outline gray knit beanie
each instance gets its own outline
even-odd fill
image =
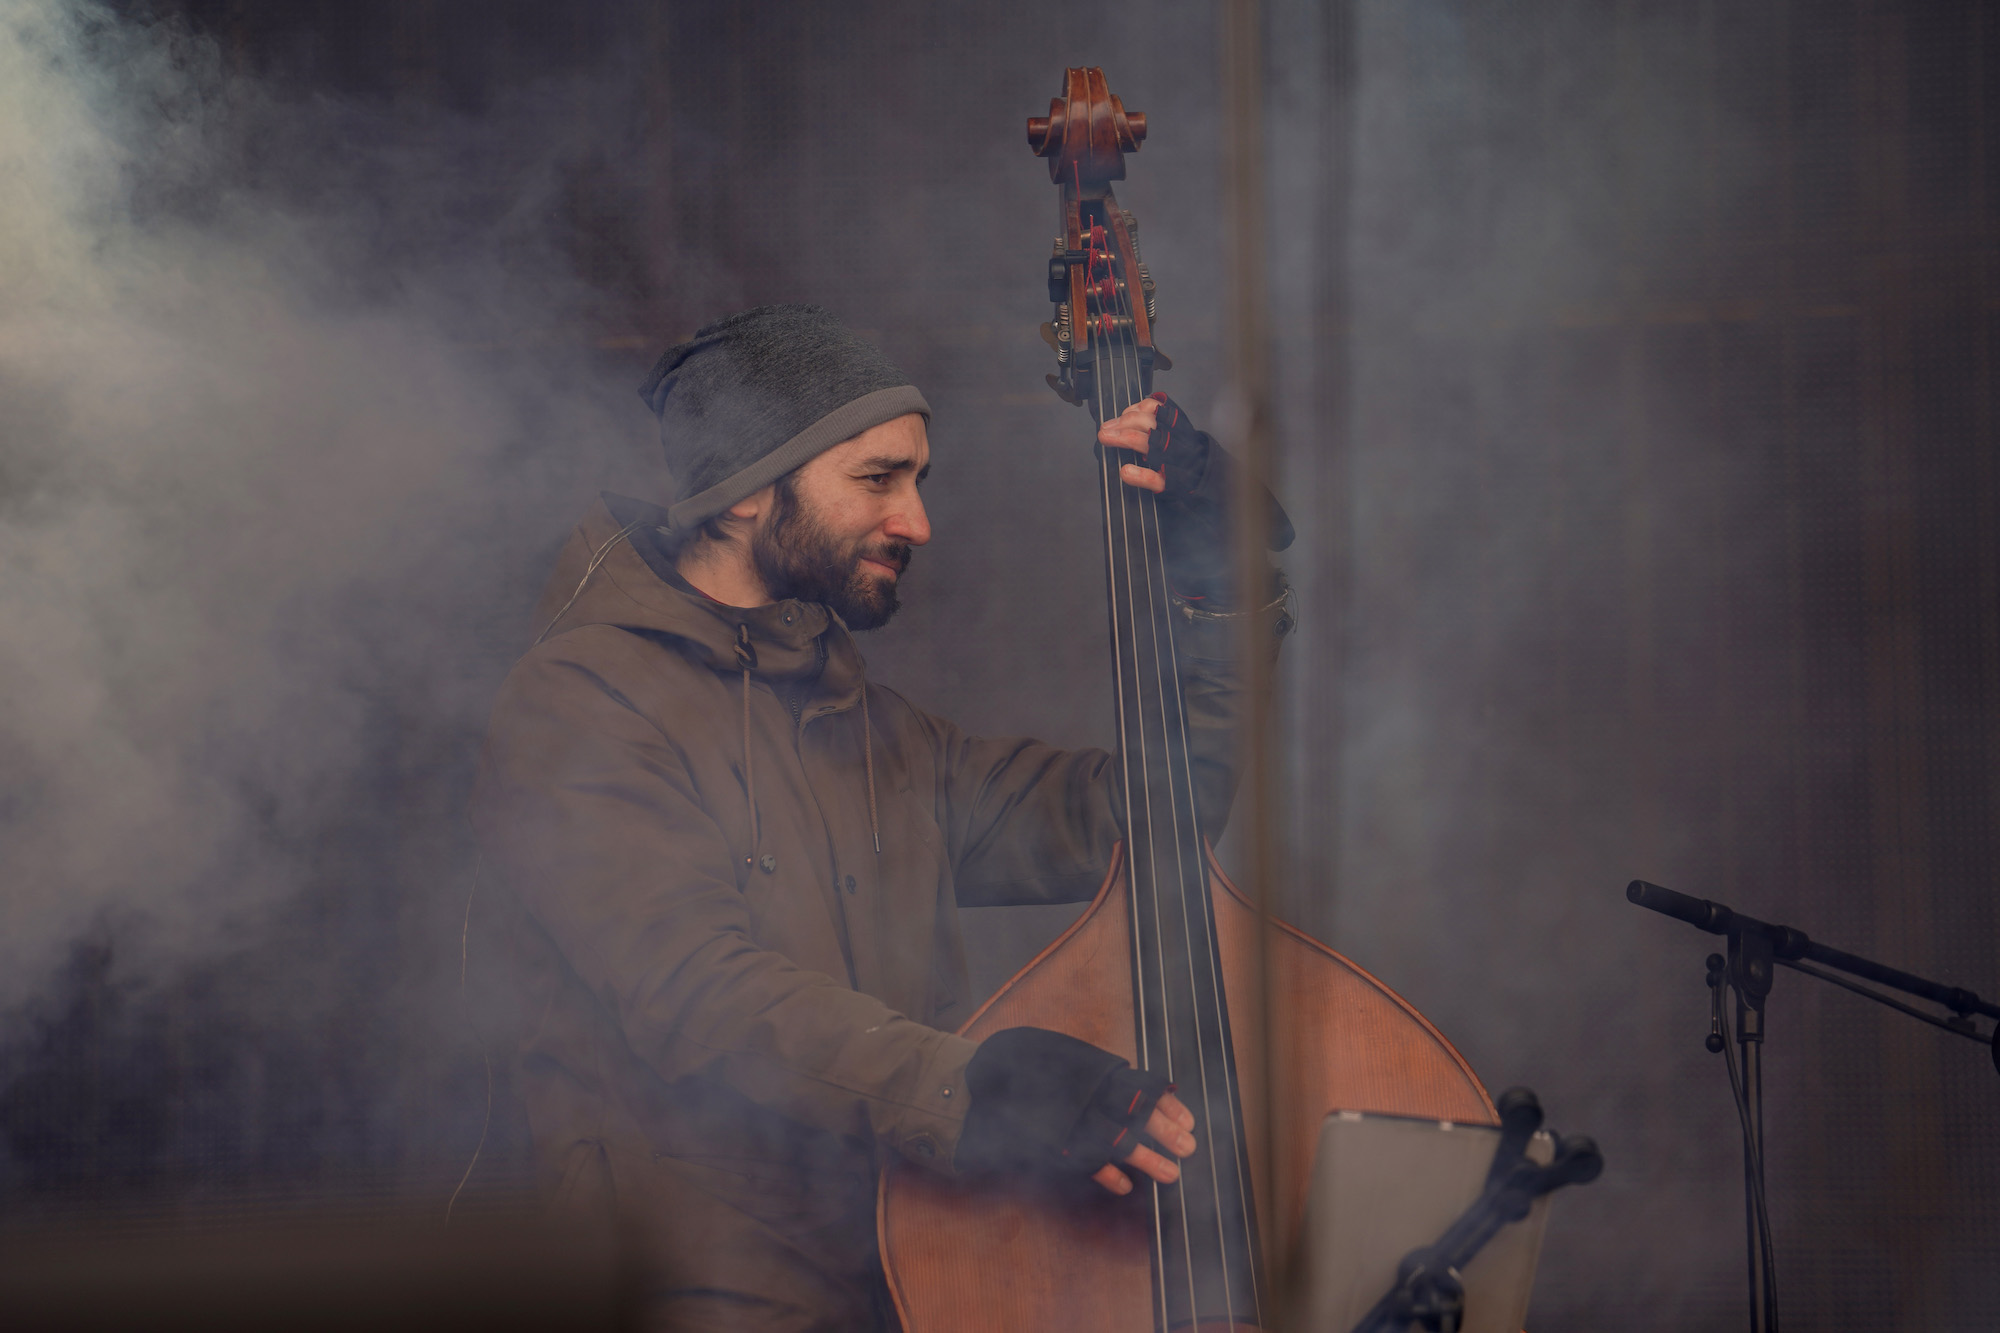
[[[679,489],[668,511],[668,529],[677,533],[690,530],[832,447],[872,427],[907,413],[932,414],[922,394],[879,351],[844,329],[829,312],[812,305],[776,305],[756,308],[718,320],[666,352],[638,390],[659,418],[662,446]]]

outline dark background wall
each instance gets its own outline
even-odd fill
[[[1089,744],[1108,740],[1084,420],[1045,391],[1039,282],[1054,194],[1019,134],[1070,64],[1099,64],[1153,132],[1124,189],[1161,290],[1168,387],[1203,421],[1225,420],[1217,16],[1208,6],[401,4],[18,6],[5,18],[6,69],[34,76],[1,120],[35,187],[0,217],[15,299],[0,322],[0,557],[21,577],[4,597],[7,921],[0,1218],[31,1227],[115,1203],[170,1217],[360,1194],[444,1204],[483,1134],[473,1201],[521,1188],[523,1135],[501,1079],[489,1124],[476,981],[460,993],[460,931],[471,873],[458,811],[487,696],[527,634],[526,610],[563,529],[596,488],[659,489],[636,381],[658,349],[712,314],[766,299],[821,300],[888,347],[938,407],[933,543],[913,566],[904,615],[865,646],[877,674],[965,725]],[[1994,422],[1996,21],[1975,4],[1432,3],[1268,7],[1270,246],[1283,490],[1302,534],[1288,561],[1304,614],[1284,667],[1292,917],[1404,991],[1496,1086],[1536,1086],[1559,1126],[1597,1135],[1612,1167],[1557,1208],[1536,1302],[1536,1328],[1722,1329],[1742,1319],[1738,1144],[1722,1071],[1706,1052],[1705,938],[1622,903],[1637,875],[1795,923],[1829,942],[1974,989],[2000,989],[1992,907],[2000,641]],[[1972,1045],[1787,974],[1771,1010],[1771,1187],[1787,1316],[1811,1328],[1989,1328],[1997,1314],[1993,1066]],[[995,985],[1063,923],[1063,913],[974,913],[979,975]]]

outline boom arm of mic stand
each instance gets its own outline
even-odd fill
[[[1769,939],[1773,959],[1788,966],[1806,960],[1917,996],[1947,1008],[1962,1019],[1975,1013],[2000,1022],[2000,1006],[1982,1000],[1976,993],[1957,987],[1951,987],[1815,942],[1796,928],[1772,924],[1738,913],[1724,905],[1688,895],[1636,879],[1627,886],[1628,901],[1718,935],[1757,934]],[[1941,1022],[1940,1026],[1988,1045],[1996,1070],[2000,1072],[2000,1025],[1987,1037]],[[1867,989],[1848,985],[1848,989],[1918,1017],[1928,1017]],[[1794,967],[1799,971],[1841,984],[1845,984],[1812,968]]]
[[[1627,886],[1627,897],[1632,903],[1678,919],[1710,933],[1724,935],[1737,931],[1762,934],[1771,941],[1774,956],[1781,961],[1805,959],[1916,995],[1963,1015],[1975,1013],[2000,1021],[2000,1006],[1982,1000],[1976,993],[1926,979],[1816,942],[1795,928],[1763,922],[1709,900],[1699,899],[1636,879]]]

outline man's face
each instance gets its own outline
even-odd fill
[[[897,583],[914,547],[928,543],[931,529],[917,488],[928,473],[929,451],[923,416],[910,413],[875,427],[823,453],[776,486],[772,504],[752,534],[752,553],[758,572],[772,598],[824,602],[853,630],[868,630],[885,624],[898,608]]]

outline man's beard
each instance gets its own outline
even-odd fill
[[[884,625],[898,610],[897,581],[872,575],[862,566],[864,558],[881,562],[900,574],[909,564],[911,546],[904,542],[846,544],[829,532],[818,515],[802,502],[787,477],[776,484],[771,518],[752,535],[752,553],[759,575],[775,600],[793,599],[824,604],[834,611],[851,630],[870,630]]]

